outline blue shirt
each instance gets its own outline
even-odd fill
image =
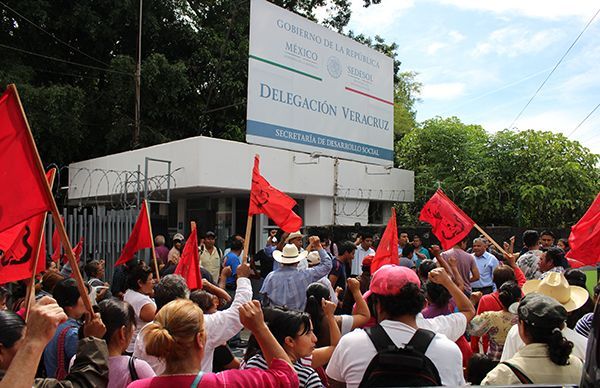
[[[70,317],[67,321],[59,325],[53,337],[46,347],[43,353],[45,369],[48,377],[51,378],[55,378],[57,373],[58,363],[58,339],[60,334],[65,328],[69,328],[65,336],[64,343],[64,368],[68,371],[70,361],[77,351],[79,338],[78,337],[78,332],[80,325],[78,321]]]
[[[229,252],[225,257],[225,266],[230,266],[232,270],[232,275],[227,278],[226,283],[229,284],[235,284],[236,282],[236,275],[237,267],[241,264],[241,260],[239,256],[238,256],[232,252]]]
[[[483,255],[478,257],[474,253],[473,255],[480,274],[480,278],[478,281],[470,283],[472,288],[481,288],[491,286],[495,289],[495,285],[493,282],[493,272],[499,264],[499,262],[494,255],[486,251],[485,251]]]
[[[280,265],[280,267],[267,275],[260,291],[261,294],[265,295],[265,300],[272,305],[277,306],[285,306],[290,309],[304,310],[306,302],[306,288],[312,283],[328,275],[332,267],[332,263],[331,258],[323,248],[318,251],[321,260],[320,264],[314,267],[301,270],[294,266]]]

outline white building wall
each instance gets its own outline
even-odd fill
[[[69,186],[68,195],[70,200],[105,198],[123,193],[125,177],[129,180],[128,191],[135,189],[135,172],[140,165],[143,174],[146,157],[171,161],[172,174],[171,187],[174,199],[178,199],[178,193],[221,193],[225,195],[247,193],[250,188],[254,154],[261,156],[260,173],[277,188],[295,197],[305,199],[305,225],[328,225],[334,223],[333,204],[335,176],[337,175],[338,213],[335,218],[336,224],[349,225],[359,222],[364,225],[368,223],[368,201],[382,201],[387,202],[412,201],[414,197],[414,172],[345,160],[339,160],[336,174],[335,159],[302,153],[206,137],[194,137],[168,143],[74,163],[69,166]],[[165,166],[158,163],[151,163],[148,175],[152,177],[166,173]],[[178,202],[178,222],[185,222],[185,200],[180,198]]]

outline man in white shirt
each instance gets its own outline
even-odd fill
[[[375,251],[372,247],[373,243],[373,237],[371,233],[365,232],[360,236],[355,243],[357,247],[355,251],[355,256],[351,266],[351,275],[360,275],[361,271],[361,263],[365,257],[371,255],[375,255]]]
[[[374,307],[377,320],[397,347],[401,347],[408,343],[418,327],[417,316],[425,304],[425,297],[420,288],[420,281],[415,272],[405,267],[393,265],[384,265],[373,276],[368,294],[374,298]],[[342,337],[333,354],[326,370],[329,377],[331,387],[358,387],[369,364],[377,352],[366,332],[361,329],[357,329]],[[465,384],[462,367],[462,355],[457,345],[441,334],[436,333],[425,353],[437,368],[442,384],[452,386],[460,386]],[[460,292],[456,286],[441,267],[430,272],[430,280],[443,285],[448,288],[456,288]]]
[[[214,352],[215,348],[223,344],[239,332],[243,327],[239,319],[239,307],[245,303],[250,302],[252,298],[252,289],[250,281],[248,277],[250,273],[250,268],[247,263],[243,263],[237,267],[237,286],[233,302],[229,308],[212,314],[208,314],[204,315],[204,326],[206,334],[206,343],[201,368],[205,372],[212,372],[212,367]],[[166,365],[164,360],[147,354],[145,349],[144,332],[144,327],[139,333],[135,345],[134,356],[148,362],[158,376],[164,372]],[[189,298],[189,292],[184,280],[179,275],[175,275],[184,285],[177,288],[171,285],[165,285],[165,294],[169,294],[169,300],[165,300],[160,303],[157,299],[157,304],[159,308],[171,301],[180,298]],[[162,282],[167,277],[163,277],[160,282]],[[155,291],[155,297],[159,296]],[[174,291],[177,289],[181,291]]]

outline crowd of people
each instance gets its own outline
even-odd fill
[[[244,261],[244,239],[238,235],[231,237],[224,252],[216,246],[216,233],[208,232],[200,239],[199,253],[203,289],[189,290],[184,278],[174,273],[185,244],[184,236],[176,234],[169,249],[163,236],[155,236],[157,265],[135,259],[116,268],[110,283],[105,278],[104,260],[93,260],[83,264],[88,295],[81,295],[75,279],[50,261],[35,288],[35,300],[28,312],[23,282],[0,286],[0,386],[148,388],[153,387],[321,387],[552,384],[578,384],[581,379],[595,303],[600,293],[600,282],[591,296],[586,289],[586,273],[570,267],[565,255],[569,243],[548,232],[524,231],[522,250],[515,252],[513,238],[504,244],[505,253],[499,253],[485,237],[462,241],[446,251],[435,245],[425,247],[420,236],[399,233],[398,262],[370,271],[375,255],[373,235],[362,231],[354,241],[332,241],[328,238],[278,231],[270,232],[266,246]],[[86,309],[84,298],[92,300],[93,314]]]

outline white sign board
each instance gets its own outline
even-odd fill
[[[299,151],[313,152],[371,163],[390,165],[393,159],[393,59],[344,36],[263,0],[251,0],[251,9],[246,142]]]

